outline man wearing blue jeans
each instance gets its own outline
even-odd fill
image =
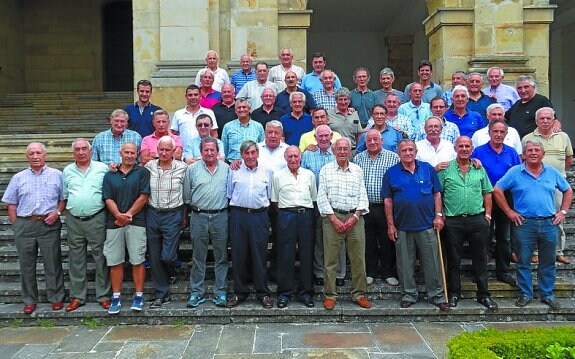
[[[516,302],[517,307],[525,307],[533,298],[533,291],[531,271],[531,257],[536,246],[539,250],[538,284],[542,302],[548,305],[553,309],[559,309],[560,305],[556,299],[553,292],[556,277],[555,254],[558,225],[564,222],[567,211],[571,203],[573,194],[569,184],[557,170],[543,163],[544,149],[540,141],[530,140],[525,142],[523,151],[524,163],[510,169],[497,183],[494,189],[495,200],[501,209],[516,226],[513,234],[516,238],[518,256],[517,271],[517,278],[520,294]],[[555,212],[554,193],[556,188],[564,194],[559,211]],[[514,209],[511,209],[504,195],[505,190],[510,191],[514,202]]]
[[[194,308],[205,302],[204,292],[205,288],[204,284],[208,246],[211,241],[213,247],[215,279],[212,299],[213,303],[219,306],[225,306],[227,301],[226,280],[228,269],[227,251],[228,229],[228,202],[226,194],[229,166],[225,163],[218,160],[220,150],[218,140],[209,136],[202,139],[200,144],[201,154],[201,160],[197,161],[188,167],[184,183],[184,202],[191,207],[191,217],[190,230],[193,246],[193,264],[190,277],[191,294],[186,306]]]

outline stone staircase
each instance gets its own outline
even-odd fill
[[[490,274],[490,291],[501,307],[493,314],[472,300],[463,300],[456,309],[444,314],[424,300],[424,287],[420,288],[422,299],[409,309],[399,309],[400,288],[387,286],[379,279],[369,287],[369,298],[375,301],[371,310],[362,309],[350,302],[350,279],[346,280],[346,285],[338,288],[341,299],[334,311],[327,311],[321,306],[322,287],[315,287],[316,308],[307,308],[295,300],[285,309],[264,310],[254,298],[236,308],[230,309],[216,307],[208,301],[195,309],[186,308],[186,300],[189,293],[189,277],[192,248],[188,231],[182,233],[179,255],[178,282],[171,287],[172,302],[156,310],[147,309],[142,313],[132,313],[126,308],[117,316],[110,316],[94,303],[95,295],[93,283],[94,267],[90,259],[88,267],[89,277],[88,304],[71,313],[53,312],[48,303],[42,303],[32,316],[22,314],[18,258],[13,239],[13,233],[7,218],[5,204],[0,209],[0,304],[0,325],[54,325],[79,324],[83,322],[113,324],[250,323],[255,322],[325,322],[352,321],[365,322],[387,321],[398,322],[425,321],[520,321],[575,320],[575,265],[558,264],[556,293],[564,308],[554,312],[544,305],[535,302],[524,308],[516,308],[513,304],[517,289],[494,279],[494,262],[490,260],[488,267]],[[0,196],[13,174],[26,167],[25,146],[32,141],[42,141],[48,147],[48,165],[61,169],[72,161],[71,142],[78,137],[90,138],[107,127],[106,117],[113,109],[122,107],[131,101],[132,93],[77,93],[73,94],[42,94],[10,95],[0,99],[0,123],[5,129],[0,136]],[[575,259],[575,211],[570,211],[566,230],[568,234],[566,255]],[[463,297],[474,298],[475,287],[470,278],[470,262],[463,260]],[[64,216],[62,235],[63,266],[67,285],[69,260]],[[41,302],[46,302],[43,264],[39,261],[37,270]],[[210,295],[213,282],[213,263],[208,258],[207,291]],[[128,301],[133,289],[128,269],[123,291]],[[153,298],[153,287],[148,274],[144,293],[149,300]],[[575,182],[574,172],[569,172],[570,183]],[[270,287],[275,293],[276,285],[270,282]],[[232,284],[230,280],[227,286],[231,292]],[[536,276],[536,265],[532,271]]]

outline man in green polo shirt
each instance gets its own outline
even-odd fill
[[[469,159],[473,149],[471,138],[462,135],[455,142],[456,159],[449,162],[448,167],[438,173],[443,192],[447,257],[449,304],[453,307],[457,306],[461,293],[460,265],[464,240],[468,240],[471,250],[472,267],[477,286],[477,302],[483,305],[490,310],[498,309],[497,303],[491,299],[488,289],[488,276],[486,262],[486,245],[488,240],[491,217],[493,188],[484,168],[476,168]]]

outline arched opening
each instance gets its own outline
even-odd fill
[[[102,15],[104,77],[103,81],[104,91],[130,91],[133,87],[133,58],[132,5],[132,1],[118,1],[104,5]]]
[[[309,0],[307,8],[313,11],[308,37],[307,54],[319,51],[324,52],[328,58],[328,67],[337,73],[344,86],[355,87],[352,79],[353,69],[357,66],[366,66],[371,72],[370,88],[375,89],[379,88],[378,73],[384,67],[391,67],[396,75],[395,88],[403,90],[406,84],[414,80],[415,71],[420,60],[429,58],[429,44],[422,23],[428,14],[425,2],[418,0],[405,0],[401,1],[385,0],[376,1],[366,0],[357,0],[350,2],[334,2],[330,0]],[[308,60],[308,72],[311,67]]]

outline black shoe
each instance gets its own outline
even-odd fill
[[[524,307],[529,304],[532,300],[531,298],[527,298],[526,296],[519,296],[514,304],[519,307]]]
[[[549,298],[547,299],[541,299],[541,302],[549,306],[551,309],[556,310],[560,309],[562,307],[556,298]]]
[[[301,301],[306,307],[311,308],[315,306],[313,298],[309,295],[304,295],[301,299]]]
[[[289,300],[287,297],[283,296],[279,296],[277,302],[277,307],[279,308],[283,308],[287,307]],[[263,297],[262,299],[262,305],[266,306],[263,304]]]
[[[511,286],[516,287],[517,285],[517,283],[515,279],[509,274],[504,274],[506,275],[498,276],[497,279],[499,281],[505,283]]]
[[[169,280],[170,285],[173,285],[177,283],[177,275],[174,275],[170,277]]]
[[[409,301],[401,301],[400,303],[400,307],[406,309],[404,308],[408,308],[411,307],[414,303],[415,302]]]
[[[489,297],[485,297],[477,300],[478,303],[483,305],[484,306],[489,310],[496,310],[498,309],[498,305],[497,304],[494,300]]]
[[[324,279],[320,277],[316,277],[315,280],[315,285],[319,286],[323,286],[324,284]]]
[[[336,278],[336,286],[340,286],[340,287],[345,285],[345,281],[344,278]]]
[[[459,299],[459,297],[455,295],[454,295],[449,298],[449,306],[452,307],[457,307]]]
[[[273,306],[273,301],[269,295],[266,295],[259,299],[261,303],[263,308],[268,309],[272,308]],[[286,304],[287,306],[287,303]]]

